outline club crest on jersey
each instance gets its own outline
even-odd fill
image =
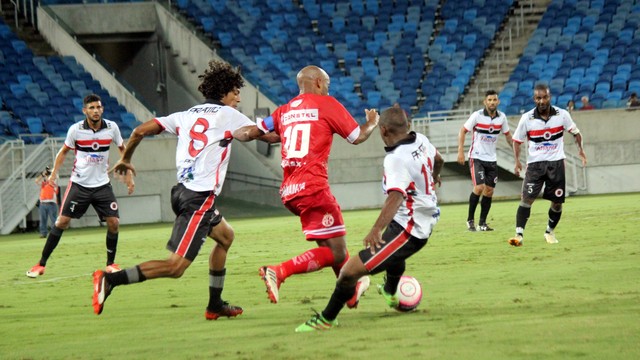
[[[543,138],[546,140],[549,140],[550,139],[552,135],[551,136],[551,132],[547,131],[543,134]]]
[[[564,191],[562,190],[564,189],[556,189],[555,192],[556,197],[560,197],[563,196]]]
[[[118,209],[118,206],[116,202],[112,202],[110,205],[111,210],[115,211],[116,210]]]
[[[327,213],[323,216],[322,222],[323,226],[327,227],[331,227],[334,223],[334,218],[331,214]]]

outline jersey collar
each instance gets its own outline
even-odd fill
[[[206,100],[205,98],[205,104],[213,104],[223,106],[227,106],[219,100],[215,100],[207,98]]]
[[[399,141],[395,144],[391,146],[385,147],[385,151],[388,153],[394,151],[398,146],[408,144],[414,143],[416,139],[416,134],[414,131],[410,131],[412,132],[409,132],[408,136],[403,139]]]
[[[101,119],[101,125],[99,129],[97,130],[95,130],[92,128],[90,126],[86,117],[83,123],[84,128],[87,129],[94,131],[94,133],[103,129],[107,129],[107,125],[104,119]]]
[[[500,115],[499,111],[496,108],[496,113],[495,117],[491,117],[491,116],[488,111],[484,107],[483,112],[484,116],[491,118],[489,119],[494,119],[499,117]]]
[[[546,122],[548,120],[544,120],[540,115],[536,107],[535,109],[534,107],[533,117],[537,119],[539,119]],[[549,118],[558,114],[558,113],[555,108],[556,107],[550,106],[549,114]]]

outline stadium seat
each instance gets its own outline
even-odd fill
[[[42,119],[38,117],[27,117],[26,120],[27,125],[30,133],[33,134],[39,134],[43,133],[43,128]]]

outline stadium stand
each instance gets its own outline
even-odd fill
[[[242,64],[248,78],[277,103],[285,102],[297,92],[294,86],[286,86],[288,80],[293,79],[297,70],[310,63],[321,64],[333,78],[331,93],[343,103],[353,114],[359,114],[366,105],[385,107],[397,102],[406,107],[449,110],[455,105],[509,9],[513,1],[483,0],[466,0],[462,2],[447,2],[440,10],[440,2],[436,0],[381,2],[377,0],[322,2],[314,0],[301,0],[301,6],[293,6],[292,1],[271,1],[267,3],[248,0],[216,1],[184,0],[176,4],[193,23],[200,24],[202,16],[211,16],[218,27],[211,36],[221,44],[220,54],[233,63]],[[254,17],[247,14],[259,15],[266,21],[256,22]],[[433,31],[441,31],[432,43]]]
[[[124,136],[128,136],[133,128],[131,122],[123,122],[120,114],[130,114],[93,79],[73,57],[44,56],[35,56],[25,42],[19,39],[7,24],[0,17],[0,96],[2,108],[0,114],[0,134],[5,138],[21,138],[28,143],[39,143],[47,134],[53,136],[65,136],[68,128],[73,122],[84,119],[82,112],[82,98],[88,94],[95,93],[101,96],[106,110],[104,117],[117,122]]]
[[[570,99],[575,100],[577,110],[582,106],[581,99],[585,95],[596,108],[622,108],[630,94],[639,90],[640,71],[637,71],[640,60],[640,4],[636,1],[610,0],[555,0],[548,7],[536,30],[530,39],[518,65],[500,94],[501,102],[500,108],[508,114],[516,114],[527,108],[534,84],[539,81],[548,84],[552,90],[554,105],[565,106]]]
[[[506,18],[515,5],[513,0],[465,0],[457,1],[415,0],[382,1],[376,0],[301,1],[279,0],[270,1],[242,0],[179,0],[173,5],[215,43],[219,54],[233,64],[242,65],[245,76],[275,103],[283,103],[296,94],[295,73],[306,64],[319,64],[332,76],[331,94],[340,100],[352,114],[359,114],[368,106],[386,107],[396,102],[406,109],[412,108],[414,116],[424,116],[431,111],[446,111],[456,108]],[[517,114],[529,107],[532,88],[539,80],[549,84],[554,95],[554,104],[564,106],[571,98],[580,109],[580,98],[586,95],[597,109],[622,107],[631,92],[640,92],[640,5],[637,0],[552,0],[520,59],[500,94],[500,109],[508,114]],[[69,119],[78,112],[72,101],[92,91],[109,96],[72,58],[34,56],[26,45],[17,38],[6,25],[0,26],[1,49],[0,54],[2,84],[0,94],[7,111],[19,125],[0,125],[5,134],[15,135],[30,132],[25,120],[29,116],[40,117],[47,133],[61,132],[55,125],[64,111]],[[115,100],[107,98],[105,116],[120,123],[124,131],[129,131],[133,125]],[[42,4],[81,3],[81,0],[44,0]],[[16,72],[17,62],[23,63],[29,63]],[[18,97],[29,101],[15,102]]]

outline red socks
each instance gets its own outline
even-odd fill
[[[281,281],[294,274],[307,273],[317,271],[325,267],[334,265],[335,260],[333,254],[330,248],[326,247],[317,247],[280,264],[280,273]],[[341,267],[344,263],[339,265],[336,274],[338,274]]]

